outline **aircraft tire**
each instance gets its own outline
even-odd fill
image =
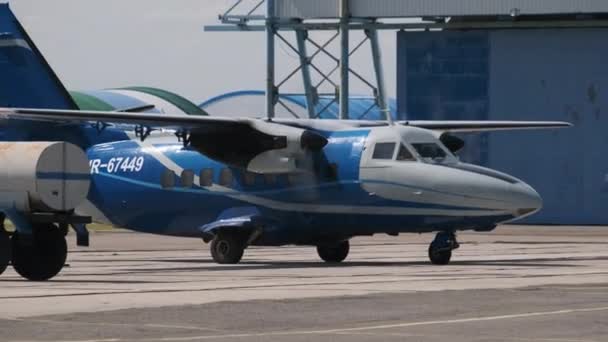
[[[7,232],[3,230],[0,230],[0,275],[5,272],[10,262],[11,256],[11,243],[10,238]]]
[[[345,260],[349,253],[350,247],[349,241],[347,240],[345,241],[341,241],[336,244],[328,245],[321,245],[317,246],[317,251],[320,258],[324,261],[328,263],[339,263]]]
[[[17,273],[26,279],[32,281],[46,281],[54,277],[61,271],[65,264],[67,257],[67,245],[64,234],[53,224],[42,224],[44,225],[35,226],[33,234],[29,236],[15,232],[12,238],[12,261],[13,267]]]
[[[452,251],[450,249],[440,248],[436,246],[433,242],[429,248],[428,252],[430,261],[434,265],[448,265],[450,261],[452,255]]]
[[[211,242],[210,247],[212,257],[215,262],[219,264],[236,264],[240,262],[243,256],[245,248],[245,243],[240,235],[232,233],[218,233]]]

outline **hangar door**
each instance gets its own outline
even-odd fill
[[[492,31],[398,32],[398,114],[407,119],[500,120],[564,120],[575,124],[576,128],[553,131],[501,132],[466,138],[468,145],[461,155],[463,160],[480,164],[515,175],[534,186],[544,198],[544,209],[538,214],[528,219],[528,223],[567,224],[608,224],[608,62],[608,29],[540,29],[536,30],[500,30]]]

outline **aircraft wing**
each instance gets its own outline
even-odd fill
[[[400,121],[399,124],[427,129],[448,132],[452,132],[456,133],[461,132],[467,132],[471,133],[478,132],[501,131],[510,130],[542,129],[571,127],[573,125],[567,122],[551,121]]]
[[[235,167],[246,168],[253,172],[264,173],[278,173],[294,171],[299,167],[292,156],[297,155],[305,156],[308,152],[322,149],[328,142],[327,138],[307,127],[298,127],[257,119],[244,118],[240,119],[236,118],[139,113],[60,110],[8,108],[0,108],[0,119],[41,121],[62,124],[90,123],[101,122],[100,129],[104,129],[107,123],[129,124],[136,125],[135,131],[142,140],[146,139],[152,130],[162,128],[175,129],[186,145],[211,158]]]
[[[214,129],[231,128],[248,125],[247,120],[243,120],[231,118],[204,116],[193,116],[124,112],[112,112],[90,111],[66,110],[36,109],[8,108],[0,108],[0,118],[18,120],[26,120],[65,123],[102,122],[140,125],[155,128],[198,129]]]
[[[225,128],[251,127],[253,122],[264,122],[260,119],[244,118],[234,118],[210,116],[192,116],[142,113],[116,112],[81,111],[37,109],[0,108],[0,118],[68,123],[87,122],[97,122],[120,123],[147,126],[154,128],[170,128],[201,131],[213,131]],[[571,127],[571,123],[555,121],[415,121],[399,121],[398,124],[434,130],[449,132],[479,132],[509,130],[556,128]],[[342,129],[352,127],[374,127],[387,125],[386,121],[295,119],[275,119],[274,123],[281,125],[304,128],[321,129]]]
[[[460,132],[467,133],[513,130],[540,129],[559,128],[571,127],[573,125],[567,122],[551,121],[456,121],[414,121],[397,121],[396,124],[415,127],[444,132]],[[365,128],[385,126],[389,124],[385,121],[357,120],[340,120],[298,119],[276,119],[275,122],[296,127],[307,127],[322,130],[335,130],[353,128]]]
[[[164,128],[175,129],[186,145],[211,158],[236,167],[246,168],[253,172],[264,173],[273,173],[290,172],[299,170],[293,155],[306,156],[308,151],[316,151],[322,149],[329,140],[318,132],[324,131],[385,126],[389,124],[384,121],[286,119],[267,120],[247,118],[237,118],[121,112],[107,112],[39,109],[0,108],[0,118],[16,120],[28,120],[54,122],[61,124],[69,124],[95,122],[104,124],[97,126],[103,129],[107,123],[116,123],[136,125],[139,136],[143,141],[153,129]],[[552,128],[568,127],[572,125],[566,122],[508,121],[402,121],[397,124],[434,130],[442,133],[442,138],[454,150],[461,148],[463,143],[459,138],[449,136],[449,133]]]

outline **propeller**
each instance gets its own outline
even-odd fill
[[[439,139],[451,152],[455,154],[461,150],[465,147],[465,141],[462,139],[448,133],[443,133],[440,137]]]

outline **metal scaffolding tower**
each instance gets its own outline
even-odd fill
[[[368,88],[375,101],[360,117],[352,119],[362,119],[376,107],[385,114],[388,120],[392,120],[387,98],[382,62],[382,54],[376,26],[372,25],[375,20],[352,20],[349,10],[349,0],[340,0],[340,19],[319,19],[312,22],[299,19],[276,18],[277,0],[237,0],[224,14],[219,15],[221,25],[206,26],[205,31],[266,31],[266,107],[268,119],[272,119],[275,115],[277,106],[281,106],[294,116],[299,117],[279,96],[282,92],[282,87],[300,72],[302,83],[302,92],[305,96],[308,118],[317,118],[335,104],[339,104],[339,119],[349,119],[349,106],[351,77],[359,81]],[[276,42],[282,43],[298,56],[298,66],[281,79],[276,76]],[[369,45],[373,68],[374,79],[368,79],[350,66],[350,59],[354,54],[360,52],[365,45]],[[350,30],[362,30],[365,34],[363,39],[351,45]],[[326,70],[316,62],[322,56],[335,63],[331,69]],[[311,36],[312,31],[334,31],[328,38],[316,39]],[[333,100],[320,106],[319,95],[332,96]],[[333,53],[329,47],[338,44],[339,53]],[[321,91],[330,88],[326,93]],[[314,78],[320,79],[314,83]],[[291,32],[293,36],[287,35]]]

